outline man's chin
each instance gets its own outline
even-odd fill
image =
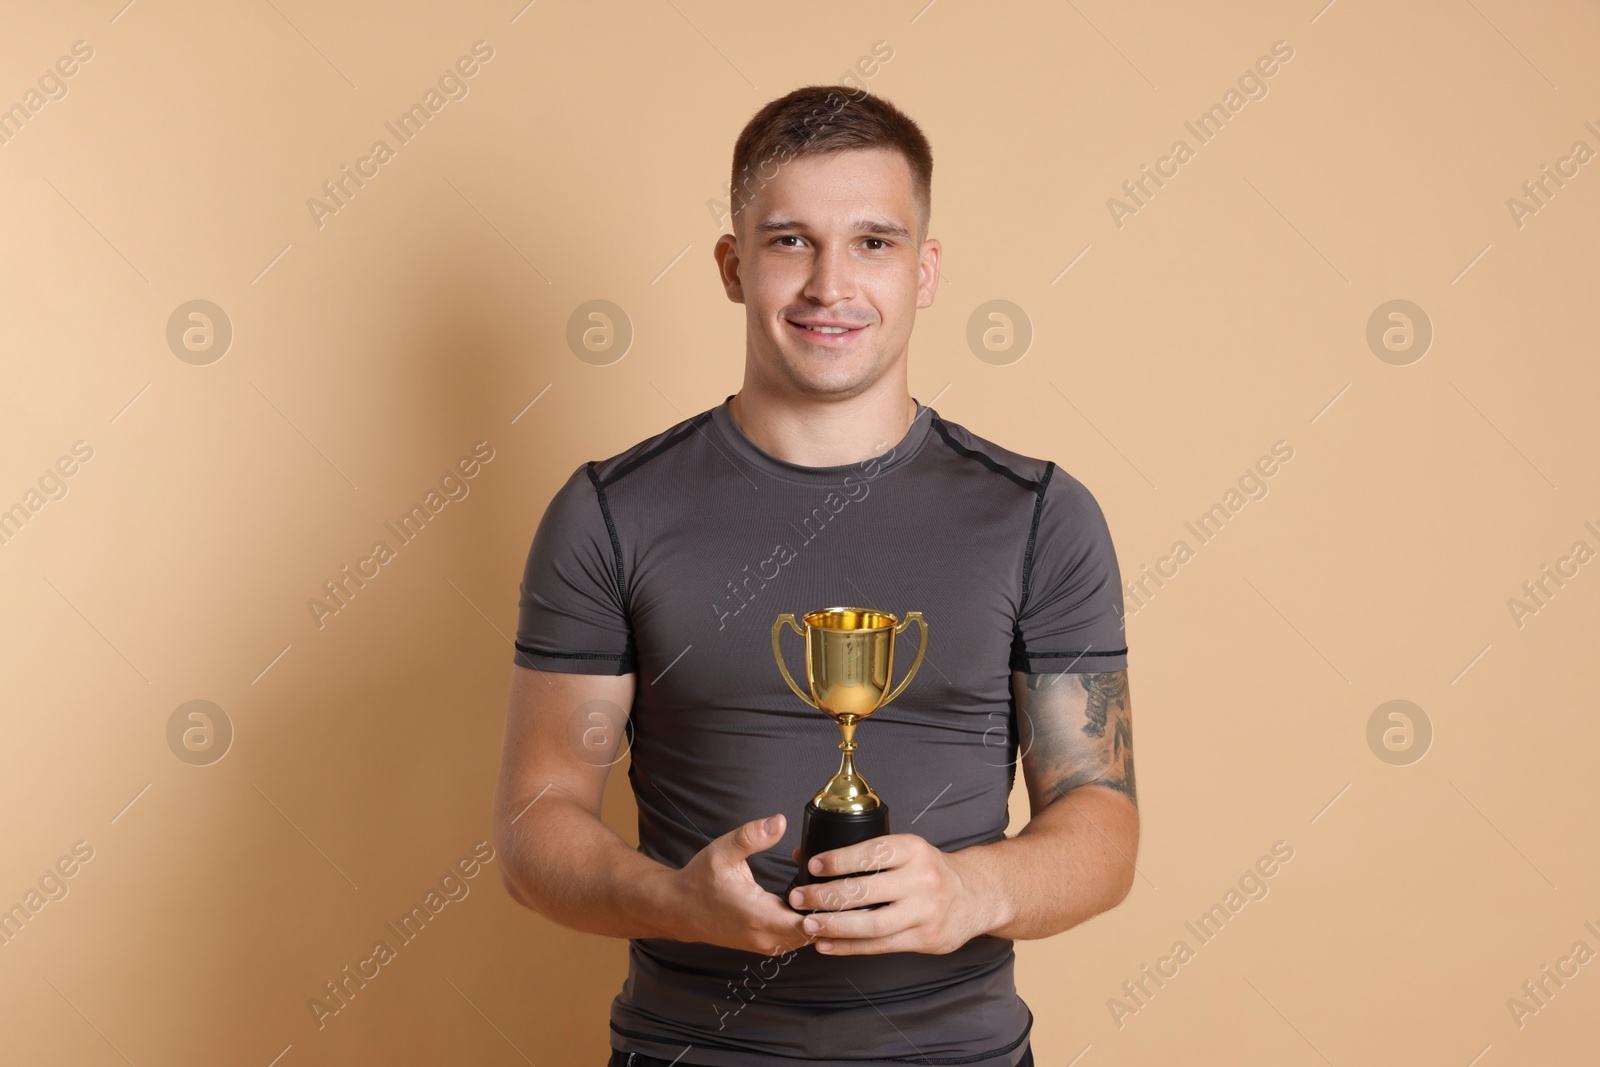
[[[868,358],[845,360],[837,358],[843,353],[828,353],[832,358],[786,355],[783,360],[783,375],[795,390],[807,398],[836,400],[848,399],[865,391],[877,380],[874,363]]]

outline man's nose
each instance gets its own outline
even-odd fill
[[[804,295],[820,306],[830,306],[854,296],[853,278],[846,250],[834,247],[820,249],[813,262],[813,267]]]

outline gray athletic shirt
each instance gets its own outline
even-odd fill
[[[1010,672],[1112,672],[1127,667],[1120,573],[1104,515],[1088,489],[1059,466],[1002,449],[921,405],[906,437],[871,461],[831,467],[802,467],[767,454],[742,434],[725,401],[609,459],[580,466],[557,492],[537,528],[522,579],[515,663],[543,671],[638,676],[628,738],[641,853],[679,869],[714,837],[778,811],[789,819],[783,841],[749,860],[756,882],[781,896],[793,873],[803,808],[838,766],[839,728],[788,690],[773,659],[770,632],[776,616],[837,606],[926,615],[930,632],[925,663],[905,692],[859,727],[858,770],[890,807],[890,832],[918,834],[946,852],[1004,838],[1016,751]],[[796,1060],[839,1067],[892,1062],[1012,1067],[1022,1055],[1033,1017],[1013,986],[1013,941],[984,935],[947,954],[899,953],[827,958],[808,946],[775,958],[706,944],[632,939],[627,980],[611,1006],[611,1045],[624,1051],[716,1067],[795,1067]],[[803,640],[785,627],[790,669],[804,686]],[[915,656],[915,625],[898,638],[895,681]]]

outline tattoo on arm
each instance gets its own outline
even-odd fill
[[[1039,810],[1073,788],[1090,783],[1116,789],[1137,803],[1131,732],[1131,707],[1126,670],[1114,672],[1067,674],[1027,674],[1017,695],[1019,743],[1031,793]]]

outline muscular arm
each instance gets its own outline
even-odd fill
[[[1131,699],[1125,670],[1105,673],[1053,674],[1013,674],[1012,688],[1017,710],[1018,750],[1030,802],[1030,820],[1014,838],[951,853],[966,885],[989,907],[984,932],[1011,939],[1046,938],[1119,904],[1131,889],[1139,831],[1131,730]]]
[[[605,676],[540,672],[514,666],[502,764],[494,805],[493,828],[505,885],[512,898],[562,926],[615,937],[698,941],[772,955],[804,942],[796,915],[753,879],[747,857],[779,843],[787,823],[781,814],[741,825],[710,841],[681,869],[669,868],[631,847],[600,820],[602,799],[609,768],[621,758],[619,750],[635,690],[635,675]]]
[[[566,927],[617,937],[670,937],[673,933],[659,917],[670,917],[670,869],[635,850],[600,820],[601,802],[610,764],[618,760],[626,716],[634,695],[636,675],[608,676],[540,672],[513,666],[501,771],[496,794],[493,827],[504,882],[512,898]]]

